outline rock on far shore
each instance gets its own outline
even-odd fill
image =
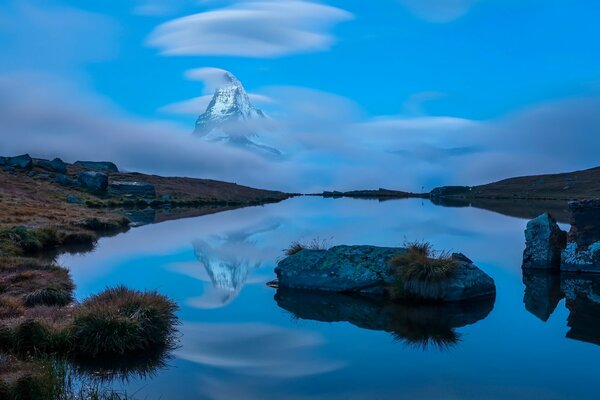
[[[405,286],[406,290],[403,298],[407,299],[440,301],[445,302],[466,300],[495,294],[495,285],[493,279],[475,265],[467,258],[460,254],[453,255],[456,266],[455,271],[443,281],[434,283],[424,282],[422,286],[432,285],[431,290],[420,291],[418,295],[410,292],[409,287],[414,287],[414,282],[403,282],[395,267],[390,266],[390,260],[396,256],[406,252],[405,248],[366,246],[336,246],[326,250],[316,250],[304,249],[280,261],[275,269],[279,287],[327,292],[350,293],[379,297],[387,297],[391,287]]]
[[[102,192],[107,190],[108,184],[108,175],[100,172],[90,171],[84,171],[79,173],[78,180],[81,186],[86,189],[96,192]]]
[[[154,185],[148,183],[135,181],[111,181],[109,187],[109,191],[114,194],[123,195],[127,194],[145,196],[156,197],[156,190]]]
[[[109,172],[119,172],[118,168],[113,162],[97,161],[77,161],[73,164],[75,165],[86,168],[100,171]]]
[[[526,248],[523,255],[523,268],[556,269],[560,269],[561,257],[561,252],[565,248],[567,237],[566,232],[562,231],[553,217],[549,213],[545,213],[528,222],[525,232],[526,242]]]

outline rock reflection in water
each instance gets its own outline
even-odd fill
[[[486,317],[493,309],[495,297],[491,296],[466,302],[456,302],[440,304],[416,304],[394,303],[379,299],[335,293],[323,293],[279,288],[275,296],[278,306],[290,312],[295,318],[327,322],[348,322],[361,328],[388,332],[396,339],[408,345],[426,349],[430,346],[441,349],[447,349],[457,344],[460,340],[460,335],[455,329],[478,322]]]
[[[571,329],[567,332],[566,337],[576,340],[600,345],[600,275],[596,274],[558,273],[552,273],[544,271],[537,271],[523,270],[523,280],[526,285],[524,299],[526,309],[545,322],[548,319],[562,298],[565,298],[566,307],[570,312],[567,321],[567,326]]]

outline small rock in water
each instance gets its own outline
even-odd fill
[[[565,248],[567,236],[565,232],[561,230],[556,221],[550,214],[545,213],[528,222],[525,232],[526,242],[526,248],[523,255],[523,268],[559,269],[561,261],[561,251]]]

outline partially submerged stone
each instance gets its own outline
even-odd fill
[[[109,172],[120,172],[115,164],[111,162],[99,161],[77,161],[73,164],[75,165],[86,168],[100,171]]]
[[[555,220],[550,214],[545,213],[528,222],[525,232],[526,242],[526,247],[523,256],[523,268],[556,269],[560,269],[561,257],[561,251],[565,248],[567,237],[566,232],[562,231]]]
[[[313,250],[305,249],[280,261],[275,269],[279,287],[330,292],[349,293],[383,297],[389,296],[390,288],[401,286],[409,282],[403,282],[397,268],[390,265],[390,261],[396,256],[408,252],[405,248],[366,246],[336,246],[328,250]],[[430,284],[434,286],[430,296],[421,291],[418,295],[407,290],[404,294],[405,299],[445,301],[459,301],[496,294],[494,280],[462,255],[455,255],[453,259],[456,265],[452,274],[442,281]],[[422,284],[428,286],[428,282]]]
[[[569,209],[571,213],[571,229],[569,233],[567,246],[562,253],[561,260],[561,269],[565,271],[588,272],[600,273],[600,199],[569,202]]]
[[[102,192],[107,190],[108,184],[108,175],[99,172],[91,171],[84,171],[79,173],[78,180],[81,186],[91,191],[98,192]]]
[[[592,244],[590,246],[581,248],[576,242],[570,242],[562,253],[561,264],[561,270],[565,271],[588,272],[600,272],[600,241]]]

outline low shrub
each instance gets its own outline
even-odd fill
[[[84,301],[76,313],[69,336],[76,356],[91,357],[114,356],[121,356],[150,350],[157,347],[170,345],[174,343],[175,327],[177,323],[176,311],[178,306],[166,297],[156,292],[143,292],[132,290],[120,286],[107,289],[103,292]]]
[[[63,307],[71,303],[73,299],[71,291],[57,286],[52,286],[50,287],[42,288],[34,291],[26,295],[24,299],[24,302],[27,307],[33,307],[38,305],[55,306]]]
[[[40,355],[52,353],[61,346],[62,339],[56,330],[46,322],[39,320],[33,320],[29,319],[22,322],[15,327],[12,331],[12,345],[13,349],[17,354],[32,355]]]
[[[0,230],[0,249],[3,255],[22,255],[33,254],[57,245],[61,242],[59,236],[57,229],[53,227],[42,228],[38,229],[32,229],[22,226],[18,226],[8,229]]]
[[[391,296],[395,298],[414,297],[426,299],[438,299],[443,295],[445,284],[454,274],[458,266],[457,260],[456,262],[449,253],[443,252],[438,253],[434,251],[432,245],[426,242],[413,242],[406,245],[406,251],[392,258],[389,263],[391,267],[395,269],[395,273],[397,277],[397,283],[392,291]]]

